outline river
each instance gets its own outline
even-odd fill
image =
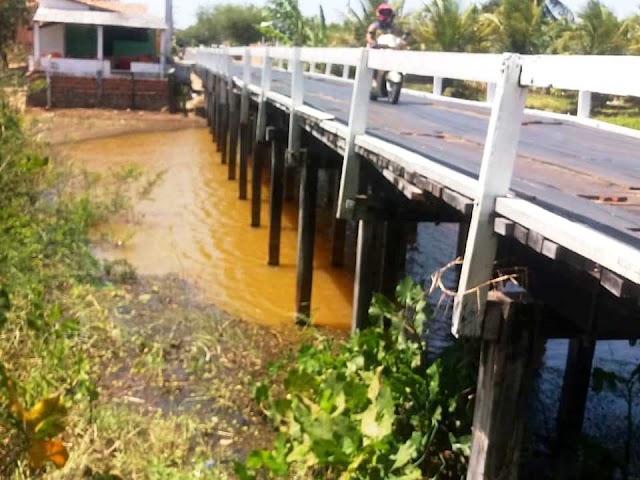
[[[69,144],[65,153],[76,162],[91,170],[106,172],[133,164],[137,165],[148,175],[164,172],[163,178],[153,190],[151,197],[134,206],[134,213],[125,219],[110,225],[102,231],[109,240],[101,243],[98,252],[101,256],[126,258],[140,273],[158,275],[175,272],[194,282],[208,301],[246,320],[276,325],[293,324],[296,272],[295,268],[297,209],[295,203],[286,203],[283,217],[281,266],[267,267],[268,227],[268,187],[264,186],[262,224],[260,228],[250,228],[250,202],[238,200],[237,182],[227,181],[227,167],[222,164],[207,129],[199,128],[159,133],[136,134]],[[350,268],[333,268],[330,263],[330,241],[325,229],[320,228],[316,239],[312,307],[312,321],[317,324],[342,329],[350,328],[353,275]],[[567,341],[548,341],[538,388],[532,402],[533,431],[541,437],[547,436],[553,429],[567,349]],[[457,224],[419,224],[415,242],[410,245],[407,266],[409,274],[417,280],[427,280],[430,273],[454,258]],[[590,393],[587,409],[586,431],[611,445],[619,445],[624,437],[625,405],[618,394],[597,395]],[[627,373],[640,362],[640,347],[632,347],[626,342],[599,342],[594,365]],[[439,304],[437,318],[431,329],[431,345],[438,348],[449,342],[448,302]],[[637,424],[640,419],[637,402],[633,408]],[[640,428],[636,424],[636,445],[640,445]]]

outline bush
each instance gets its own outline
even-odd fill
[[[272,381],[255,387],[255,397],[279,431],[274,448],[252,452],[243,464],[235,466],[239,478],[250,479],[262,472],[274,478],[295,475],[299,478],[383,479],[460,478],[465,473],[470,446],[470,431],[473,408],[474,367],[466,362],[462,344],[454,344],[428,364],[425,344],[422,340],[429,315],[423,289],[406,279],[397,288],[397,305],[382,296],[376,296],[370,308],[370,318],[375,325],[357,332],[347,343],[340,345],[323,338],[314,345],[303,345],[290,367],[276,366],[272,371],[283,376],[283,382]]]

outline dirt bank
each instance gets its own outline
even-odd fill
[[[59,109],[48,110],[37,108],[29,108],[26,113],[27,118],[32,121],[35,133],[42,139],[54,145],[135,133],[158,132],[206,126],[205,120],[192,114],[186,117],[182,115],[172,115],[162,112],[128,111],[93,109]]]

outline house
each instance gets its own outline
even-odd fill
[[[164,36],[167,28],[164,19],[148,14],[144,5],[127,4],[112,0],[41,0],[33,20],[33,56],[29,63],[30,70],[53,70],[59,73],[73,75],[99,72],[104,78],[127,72],[162,75],[167,51],[163,52]]]
[[[41,0],[33,18],[33,54],[29,59],[29,70],[34,77],[46,76],[50,90],[48,103],[57,106],[95,106],[104,104],[104,98],[115,97],[104,106],[119,108],[140,108],[141,102],[136,105],[135,96],[145,95],[144,86],[149,87],[155,92],[166,90],[166,85],[161,88],[151,81],[155,79],[166,83],[166,60],[170,54],[167,50],[170,43],[166,39],[168,29],[165,19],[149,14],[144,5],[125,3],[115,0]],[[116,90],[122,94],[132,92],[132,101],[116,101]],[[166,94],[161,102],[166,103]]]

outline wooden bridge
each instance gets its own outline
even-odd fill
[[[335,193],[335,220],[332,226],[334,265],[343,263],[347,222],[358,222],[352,328],[364,327],[373,290],[390,293],[403,274],[406,251],[406,225],[417,222],[460,222],[457,250],[463,258],[451,327],[454,335],[483,339],[469,479],[515,478],[525,415],[529,373],[541,341],[547,338],[571,338],[558,419],[558,437],[569,444],[581,431],[596,340],[640,338],[640,133],[586,119],[591,92],[640,97],[640,59],[631,57],[535,56],[384,51],[379,49],[263,48],[200,48],[196,53],[196,72],[204,80],[207,118],[214,138],[229,169],[229,179],[238,179],[240,199],[252,198],[251,226],[259,226],[262,176],[267,165],[270,171],[269,244],[264,253],[270,265],[279,264],[281,214],[284,198],[297,195],[299,204],[296,320],[310,316],[319,169],[327,169],[322,188]],[[369,101],[373,72],[378,69],[434,78],[434,94],[404,92],[399,106]],[[530,87],[549,87],[580,91],[579,118],[525,110],[525,101]],[[443,78],[487,83],[487,103],[440,97]],[[489,284],[499,270],[522,267],[518,294],[490,292]]]

